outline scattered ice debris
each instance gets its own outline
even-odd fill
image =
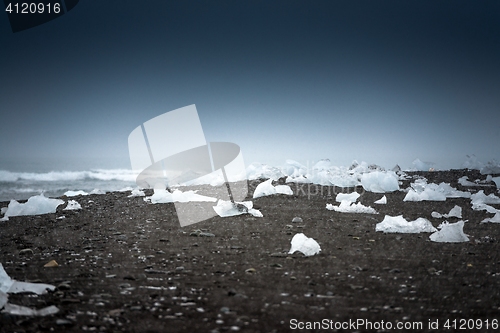
[[[264,164],[256,163],[252,163],[246,169],[248,180],[262,179],[271,178],[269,179],[277,180],[280,178],[285,176],[282,171],[278,168],[269,166]]]
[[[296,217],[298,216],[294,217],[292,220],[292,223],[302,223],[303,221],[304,220],[300,217]]]
[[[478,179],[474,182],[472,182],[468,180],[468,176],[464,176],[458,179],[458,183],[463,186],[469,187],[474,186],[492,186],[491,184],[487,184],[492,181],[493,177],[492,179],[491,175],[488,175],[486,179],[482,181]]]
[[[380,193],[392,192],[398,190],[399,190],[399,178],[394,171],[384,171],[386,172],[378,171],[367,173],[361,174],[361,183],[364,189],[371,192]]]
[[[59,312],[59,309],[55,306],[54,305],[43,308],[39,310],[33,309],[27,307],[6,303],[4,309],[0,312],[13,315],[36,316],[45,316],[55,314]]]
[[[471,196],[470,192],[460,191],[452,187],[447,183],[442,182],[438,185],[433,183],[428,184],[426,178],[414,180],[416,181],[411,184],[411,188],[409,188],[408,192],[403,201],[444,201],[448,198],[460,198],[458,197],[470,198]]]
[[[132,197],[141,197],[145,196],[145,195],[144,191],[139,189],[140,188],[137,188],[132,190],[130,195],[128,196],[129,198]]]
[[[293,193],[291,189],[288,185],[281,185],[273,186],[272,183],[273,179],[270,179],[266,181],[259,184],[256,188],[253,195],[253,198],[257,198],[259,197],[272,195],[276,194],[280,194],[293,195]]]
[[[336,199],[337,202],[347,201],[350,202],[356,202],[357,200],[360,196],[360,194],[356,192],[351,192],[353,193],[341,193],[337,194]]]
[[[80,195],[85,196],[90,194],[82,190],[74,191],[70,190],[65,192],[64,195],[68,197],[78,196]]]
[[[387,204],[387,197],[385,195],[380,199],[375,201],[374,204]]]
[[[484,223],[489,223],[487,222],[494,223],[500,223],[500,211],[497,211],[493,217],[483,219],[481,222]]]
[[[329,210],[333,210],[338,212],[351,213],[360,213],[379,214],[376,210],[371,207],[362,205],[361,203],[352,203],[346,200],[343,200],[338,207],[331,204],[326,204],[326,208]]]
[[[401,215],[397,216],[392,216],[386,215],[383,221],[377,224],[375,230],[387,233],[410,233],[433,232],[438,230],[432,226],[430,221],[424,218],[419,218],[413,221],[409,222]]]
[[[464,168],[481,170],[480,171],[481,174],[500,174],[500,164],[497,160],[493,159],[493,160],[488,162],[486,165],[479,161],[475,155],[470,155],[472,156],[466,155],[467,159],[462,165]]]
[[[62,210],[78,210],[82,209],[81,205],[78,202],[74,200],[69,200],[66,207]]]
[[[311,256],[316,254],[321,251],[320,245],[312,238],[307,237],[302,233],[298,233],[291,239],[291,248],[288,254],[292,254],[297,251],[302,253],[307,256]]]
[[[500,198],[496,196],[492,193],[491,194],[487,196],[485,195],[483,190],[481,190],[471,196],[471,202],[473,205],[476,204],[500,204]]]
[[[231,201],[227,201],[219,200],[216,206],[212,207],[219,216],[224,217],[240,215],[248,213],[256,217],[264,217],[260,211],[253,208],[253,201],[248,201],[232,203]]]
[[[11,200],[6,211],[4,216],[0,221],[6,221],[11,216],[37,215],[51,213],[55,213],[58,206],[64,204],[64,200],[47,198],[42,194],[35,196],[30,197],[26,203],[20,203],[15,200]]]
[[[192,202],[196,201],[201,202],[214,202],[218,199],[211,197],[209,197],[197,194],[196,191],[191,190],[184,192],[176,189],[172,193],[165,189],[154,189],[154,195],[144,198],[144,201],[149,202],[154,204],[159,203],[185,202]]]
[[[22,282],[11,279],[4,269],[2,264],[0,262],[0,292],[9,293],[13,293],[30,292],[38,294],[45,294],[49,290],[54,290],[55,286],[47,284],[39,283],[34,283]]]
[[[443,218],[441,217],[448,218],[453,217],[462,218],[462,207],[455,205],[450,211],[448,214],[441,214],[437,212],[432,212],[431,215],[432,217],[437,218]]]
[[[431,162],[423,162],[419,159],[417,157],[417,159],[412,162],[412,163],[414,167],[417,171],[434,171],[434,167],[435,163]]]
[[[441,230],[435,232],[429,236],[430,240],[436,242],[465,242],[470,241],[468,237],[463,231],[464,223],[468,221],[459,221],[455,223],[449,223],[446,221],[437,227]]]

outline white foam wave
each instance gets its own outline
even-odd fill
[[[0,170],[0,182],[15,182],[21,180],[46,182],[65,181],[74,181],[87,179],[104,180],[110,180],[129,181],[134,182],[137,174],[136,171],[128,169],[94,169],[87,171],[52,171],[44,173],[17,172],[13,172],[5,170]]]

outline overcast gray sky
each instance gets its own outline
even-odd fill
[[[328,158],[336,165],[348,165],[355,159],[390,167],[397,163],[407,168],[415,158],[435,162],[442,168],[459,167],[467,154],[476,154],[481,160],[500,159],[500,1],[231,1],[108,1],[82,1],[66,15],[34,28],[13,34],[6,14],[0,15],[0,110],[1,114],[0,147],[0,169],[21,158],[37,159],[42,157],[66,161],[78,157],[91,160],[107,157],[128,166],[127,138],[131,131],[142,123],[162,113],[196,103],[207,141],[229,141],[240,145],[246,163],[259,162],[280,164],[289,158],[303,162]]]

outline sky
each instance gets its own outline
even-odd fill
[[[33,28],[13,33],[6,13],[0,16],[0,169],[12,169],[22,161],[36,165],[42,161],[62,170],[83,161],[129,167],[128,136],[137,126],[161,114],[192,104],[196,105],[207,142],[225,141],[239,144],[247,165],[253,162],[281,165],[288,158],[306,164],[328,157],[334,165],[349,166],[354,159],[391,168],[397,163],[403,167],[410,167],[413,160],[431,161],[441,168],[459,168],[469,154],[474,154],[484,162],[500,158],[500,1],[372,1],[299,0],[273,1],[154,1],[107,0],[103,1],[81,1],[70,11],[56,19]]]

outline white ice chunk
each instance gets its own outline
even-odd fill
[[[441,217],[448,218],[453,217],[462,218],[462,209],[460,206],[456,205],[446,214],[441,214],[437,212],[432,212],[431,215],[432,217],[437,218],[443,218]]]
[[[470,241],[468,237],[463,231],[464,221],[459,221],[455,223],[449,223],[446,221],[437,227],[441,230],[434,233],[429,236],[430,240],[436,242],[465,242]]]
[[[55,306],[53,305],[43,308],[39,310],[33,309],[26,307],[7,303],[4,308],[1,312],[13,315],[36,316],[45,316],[58,313],[59,309]]]
[[[380,193],[392,192],[398,190],[399,190],[399,178],[394,171],[384,171],[386,172],[378,171],[367,173],[361,174],[361,183],[364,189],[371,192]]]
[[[240,215],[248,213],[256,217],[263,217],[262,213],[258,210],[253,208],[253,202],[251,201],[237,202],[233,204],[231,201],[227,201],[219,200],[216,206],[212,207],[218,215],[222,217],[226,217]]]
[[[185,192],[176,189],[171,193],[165,189],[154,189],[154,193],[152,196],[144,198],[144,201],[154,203],[152,204],[161,203],[184,202],[214,202],[218,200],[216,198],[200,195],[196,193],[197,191],[190,190]]]
[[[145,195],[144,191],[139,189],[140,188],[137,188],[132,190],[130,195],[128,196],[129,198],[132,197],[144,197]]]
[[[419,193],[412,189],[409,190],[409,191],[403,200],[404,201],[444,201],[446,200],[446,196],[442,193],[441,193],[429,188],[426,188],[425,190]]]
[[[494,223],[500,223],[500,211],[497,211],[494,216],[489,218],[484,218],[486,219],[482,220],[482,223],[489,223],[487,222]]]
[[[409,222],[401,215],[397,216],[392,216],[386,215],[383,221],[377,224],[375,230],[387,233],[410,233],[433,232],[438,230],[432,226],[430,221],[424,218],[419,218],[413,221]]]
[[[468,176],[464,176],[458,179],[458,183],[463,186],[478,186],[478,184],[470,181],[468,180]]]
[[[81,206],[77,201],[73,200],[69,200],[66,207],[62,210],[78,210],[83,208]]]
[[[291,239],[291,248],[288,254],[292,254],[297,251],[302,252],[304,255],[309,256],[315,255],[321,251],[320,245],[312,238],[307,237],[302,233],[298,233]]]
[[[481,203],[473,203],[472,205],[472,209],[475,210],[485,210],[490,213],[495,213],[495,214],[500,211],[493,207],[489,205]]]
[[[52,285],[40,283],[30,283],[17,281],[10,278],[4,269],[2,264],[0,262],[0,292],[9,293],[32,292],[38,294],[44,294],[48,291],[46,289],[53,290],[56,288]]]
[[[262,179],[270,178],[274,180],[278,180],[280,178],[285,176],[282,171],[278,168],[269,166],[264,164],[256,163],[252,163],[247,167],[246,171],[248,180]]]
[[[8,296],[6,292],[0,291],[0,309],[2,309],[3,308],[6,303],[7,305],[8,300]]]
[[[470,170],[475,169],[479,170],[483,168],[484,164],[480,162],[474,154],[470,155],[466,155],[466,160],[462,165],[463,168],[472,169]]]
[[[492,193],[491,194],[487,196],[485,195],[483,190],[481,190],[471,196],[471,202],[473,205],[476,204],[500,204],[500,198],[496,196]]]
[[[432,217],[435,218],[442,218],[443,216],[443,215],[437,212],[433,211],[431,214]]]
[[[333,210],[338,212],[351,213],[360,213],[379,214],[376,210],[371,207],[362,205],[361,203],[352,203],[346,200],[345,200],[341,202],[339,206],[335,206],[331,204],[326,204],[326,208],[329,210]]]
[[[15,200],[11,200],[5,213],[3,220],[8,220],[8,217],[13,216],[36,215],[51,213],[55,213],[58,206],[64,204],[64,200],[47,198],[42,194],[35,196],[30,197],[26,203],[20,203]]]
[[[387,197],[385,195],[380,199],[375,201],[374,204],[387,204]]]
[[[341,193],[337,194],[336,199],[337,202],[347,201],[350,202],[356,202],[357,200],[360,196],[360,194],[356,192],[351,192],[353,193]]]
[[[98,189],[95,189],[91,191],[90,194],[97,194],[99,195],[106,194],[106,192],[102,190]]]
[[[66,191],[64,194],[65,196],[70,197],[82,195],[84,196],[90,194],[82,190],[74,191],[69,190],[71,191]]]
[[[259,198],[257,197],[267,196],[275,194],[280,194],[293,195],[293,193],[291,189],[288,185],[281,185],[273,186],[272,183],[272,179],[270,179],[266,181],[259,184],[256,188],[253,195],[253,198]]]
[[[494,160],[490,161],[485,165],[485,166],[480,169],[480,173],[484,175],[485,174],[500,174],[500,164],[498,161]]]

